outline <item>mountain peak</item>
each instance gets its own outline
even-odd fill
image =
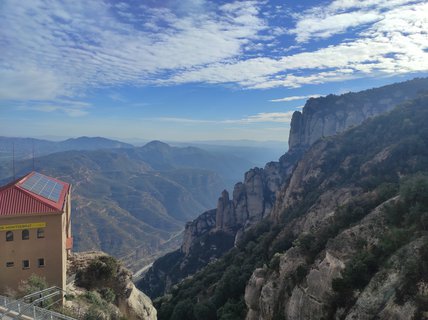
[[[143,148],[158,149],[165,149],[163,150],[169,149],[172,147],[166,143],[163,142],[158,140],[154,140],[144,145]]]

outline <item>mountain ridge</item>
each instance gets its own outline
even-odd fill
[[[428,173],[426,169],[428,165],[428,132],[426,128],[428,96],[418,98],[395,108],[391,111],[368,120],[344,133],[319,140],[313,144],[298,163],[289,180],[280,190],[272,214],[244,232],[234,248],[173,288],[170,293],[154,301],[161,319],[198,319],[203,314],[212,314],[214,319],[247,319],[251,320],[288,319],[364,319],[373,316],[383,319],[408,319],[412,317],[420,319],[427,315],[428,294],[424,290],[428,283],[428,242],[425,212],[427,208]]]
[[[374,116],[391,110],[398,104],[428,88],[428,78],[418,78],[405,82],[362,91],[360,98],[359,93],[350,93],[338,96],[330,95],[324,98],[310,98],[301,112],[297,110],[293,116],[289,137],[290,149],[276,162],[267,163],[264,169],[258,168],[250,169],[245,175],[244,182],[236,183],[231,200],[227,192],[223,192],[218,201],[215,217],[215,222],[206,219],[206,213],[193,221],[186,224],[181,251],[180,257],[175,263],[181,267],[180,278],[167,271],[176,269],[173,264],[164,265],[161,261],[155,263],[153,268],[148,271],[146,277],[137,285],[152,297],[167,292],[174,283],[193,273],[196,265],[198,269],[209,263],[211,259],[210,255],[204,252],[204,259],[200,259],[197,254],[191,253],[193,245],[199,248],[200,244],[206,242],[211,234],[214,238],[216,232],[226,233],[234,237],[234,244],[238,243],[243,232],[250,226],[260,221],[269,215],[275,203],[278,191],[287,183],[294,169],[295,165],[309,147],[308,141],[313,143],[326,135],[332,135],[350,128]],[[342,121],[337,125],[330,124],[338,119],[336,112],[343,114],[349,109],[351,116],[348,121]],[[212,257],[217,258],[232,248],[233,244],[228,247],[222,246],[222,252],[214,247]],[[151,284],[156,282],[169,283],[165,287],[156,283],[153,287],[156,292],[151,292]],[[348,106],[342,102],[352,98],[360,104],[353,103]],[[385,96],[389,96],[391,92],[400,93],[394,95],[388,100],[390,104],[384,103]],[[326,111],[333,103],[333,112],[329,123],[329,115]],[[319,130],[318,123],[322,123],[326,129]],[[164,288],[164,292],[158,292],[160,287]],[[375,100],[369,105],[370,99]]]
[[[184,148],[172,147],[160,142],[154,142],[147,146],[139,147],[76,151],[72,150],[55,153],[35,158],[36,170],[69,182],[73,185],[73,205],[72,209],[75,250],[79,251],[96,250],[103,250],[120,258],[125,257],[127,266],[135,271],[151,261],[159,252],[163,253],[179,247],[177,241],[186,221],[193,219],[199,212],[205,210],[215,204],[216,196],[227,184],[224,180],[246,169],[246,161],[236,161],[236,157],[220,155],[195,148]],[[17,176],[25,174],[32,165],[32,159],[15,162]],[[0,175],[6,177],[11,174],[7,166],[1,166]]]

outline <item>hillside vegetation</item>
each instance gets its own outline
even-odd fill
[[[173,288],[170,293],[155,301],[159,319],[275,319],[350,319],[376,316],[381,319],[421,319],[427,316],[428,256],[428,131],[428,98],[424,96],[398,107],[391,112],[369,120],[363,124],[337,136],[320,140],[311,147],[294,170],[289,182],[281,191],[271,215],[246,232],[239,243],[222,258],[211,263],[201,271]]]

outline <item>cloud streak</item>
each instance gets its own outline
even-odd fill
[[[322,96],[318,94],[312,94],[314,95],[296,96],[292,96],[276,99],[268,100],[271,102],[286,102],[299,100],[303,100],[311,98],[316,98]]]
[[[91,107],[91,104],[84,102],[80,101],[59,99],[55,101],[32,101],[26,104],[20,104],[17,106],[17,110],[30,111],[28,110],[35,111],[46,113],[50,113],[57,112],[62,113],[70,117],[81,117],[86,115],[90,112],[88,111]]]
[[[212,125],[221,124],[236,124],[241,125],[261,123],[290,123],[292,117],[293,111],[288,112],[258,113],[257,114],[244,117],[240,119],[213,120],[195,119],[186,118],[166,117],[153,118],[149,120],[152,120],[164,122],[169,122],[187,124],[214,124]]]

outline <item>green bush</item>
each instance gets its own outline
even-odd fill
[[[109,303],[113,303],[115,300],[116,296],[114,292],[111,288],[103,288],[99,290],[99,292],[102,298]]]
[[[26,295],[48,288],[48,285],[45,278],[37,275],[36,274],[32,274],[28,279],[29,280],[24,281],[20,287],[20,291],[21,291]]]
[[[101,256],[93,260],[92,260],[86,269],[80,269],[76,274],[76,284],[81,287],[88,289],[88,290],[100,287],[104,287],[114,280],[117,274],[119,268],[119,264],[117,260],[110,256]]]

